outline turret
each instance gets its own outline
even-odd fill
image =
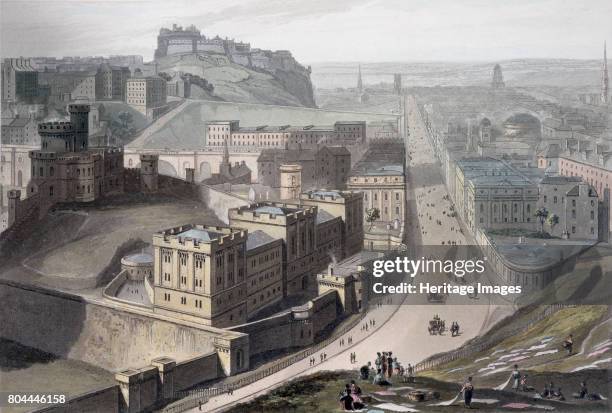
[[[140,154],[141,167],[140,174],[141,190],[142,192],[149,193],[157,192],[158,188],[158,167],[159,155],[155,154]]]
[[[72,147],[75,152],[84,151],[88,149],[88,122],[90,107],[88,104],[70,104],[69,107],[70,117],[70,121],[74,130],[74,139]]]

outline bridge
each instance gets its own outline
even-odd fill
[[[219,167],[222,161],[223,153],[222,148],[217,149],[185,150],[178,151],[163,149],[147,149],[125,148],[124,153],[124,167],[129,168],[138,168],[140,165],[140,154],[159,154],[159,174],[185,179],[186,177],[186,168],[193,168],[195,171],[195,177],[198,182],[209,177],[214,173],[219,173]],[[230,160],[232,164],[236,162],[244,162],[252,170],[252,179],[256,179],[258,170],[257,163],[257,159],[260,155],[260,151],[248,150],[240,151],[230,150]]]

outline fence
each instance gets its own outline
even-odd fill
[[[562,304],[555,304],[547,306],[542,312],[520,325],[506,331],[501,334],[485,339],[483,342],[466,346],[462,348],[441,354],[433,356],[415,365],[414,368],[415,372],[423,371],[429,369],[451,362],[458,359],[465,358],[472,355],[491,348],[508,338],[524,332],[530,328],[536,323],[565,308],[572,307],[572,305]]]
[[[360,315],[349,322],[331,336],[324,340],[308,348],[298,352],[285,359],[274,362],[269,366],[261,370],[248,373],[234,382],[222,385],[218,387],[199,388],[182,392],[177,392],[176,395],[183,398],[177,402],[170,405],[161,411],[164,413],[178,413],[198,406],[200,402],[204,403],[208,401],[210,397],[228,393],[228,392],[248,385],[265,378],[282,370],[316,353],[333,342],[339,337],[347,333],[363,320],[367,312],[363,311]]]

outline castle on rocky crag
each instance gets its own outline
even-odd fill
[[[273,72],[277,69],[304,73],[310,75],[311,68],[300,65],[288,50],[273,51],[256,48],[251,48],[251,44],[217,36],[213,37],[207,37],[201,33],[199,29],[193,25],[184,28],[173,23],[172,29],[161,28],[157,40],[157,48],[155,52],[155,60],[168,56],[186,54],[209,54],[226,56],[232,62],[246,67],[257,68]]]

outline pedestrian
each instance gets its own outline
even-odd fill
[[[326,353],[323,353],[323,359],[326,360],[326,355],[327,357]]]
[[[464,401],[465,407],[471,409],[471,403],[473,395],[474,388],[472,382],[472,377],[470,376],[464,384],[461,390],[464,396]]]
[[[516,364],[514,365],[514,369],[512,372],[513,386],[513,390],[518,391],[519,389],[521,375],[518,369],[518,365]]]
[[[391,378],[393,373],[393,363],[392,352],[390,352],[388,353],[387,364],[387,369],[388,377]]]
[[[323,362],[323,358],[324,358],[322,353],[321,355],[320,353],[320,361]]]
[[[198,410],[201,411],[202,409],[202,402],[200,399],[198,402]]]

